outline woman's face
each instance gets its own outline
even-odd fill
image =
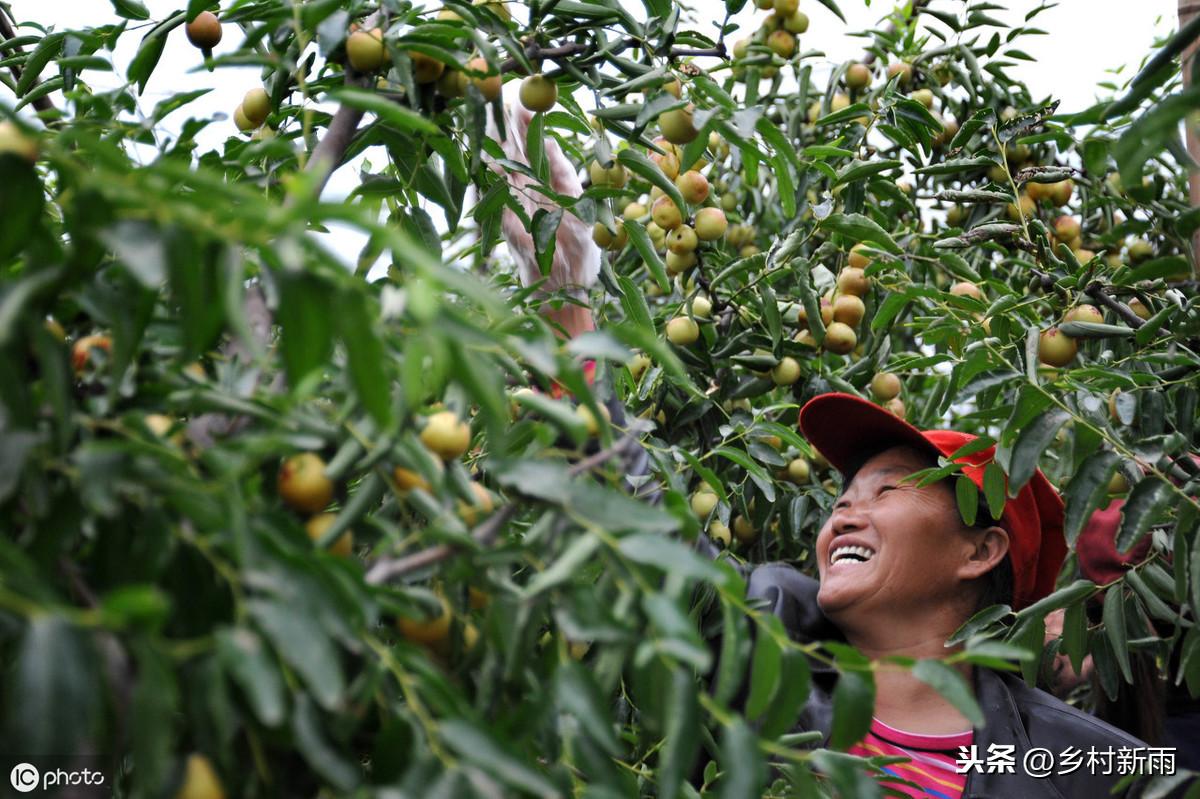
[[[824,613],[846,630],[887,619],[906,620],[949,602],[963,603],[964,582],[980,576],[976,537],[964,529],[950,481],[942,481],[918,489],[913,482],[900,483],[903,477],[933,464],[912,449],[897,447],[875,455],[857,472],[835,504],[832,514],[818,534],[816,549],[820,579],[818,601]]]

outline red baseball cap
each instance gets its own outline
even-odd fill
[[[934,457],[949,456],[974,439],[974,435],[948,430],[921,431],[878,405],[856,396],[843,393],[826,393],[813,398],[802,407],[799,414],[799,427],[811,444],[843,475],[853,473],[871,457],[891,447],[906,445]],[[1009,551],[1014,576],[1013,607],[1019,610],[1052,592],[1067,551],[1063,529],[1064,505],[1060,495],[1039,469],[1014,497],[1007,498],[1002,516],[1010,534]],[[961,472],[982,489],[985,467],[995,457],[993,446],[955,460],[966,465]]]
[[[1117,550],[1115,541],[1121,521],[1124,499],[1114,499],[1105,507],[1093,512],[1076,542],[1076,550],[1080,575],[1102,586],[1120,579],[1125,571],[1145,558],[1151,543],[1150,537],[1146,536],[1124,555]]]

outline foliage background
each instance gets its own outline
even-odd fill
[[[1104,594],[1102,620],[1088,623],[1084,604],[1101,589],[1064,571],[1062,591],[1017,615],[996,608],[962,631],[966,660],[1018,664],[1032,680],[1042,653],[1044,612],[1066,606],[1065,652],[1093,655],[1104,691],[1130,677],[1129,651],[1147,651],[1194,693],[1200,688],[1196,479],[1183,454],[1195,448],[1197,315],[1187,240],[1200,218],[1187,204],[1178,131],[1195,98],[1178,87],[1178,39],[1129,86],[1127,73],[1097,107],[1057,118],[1006,73],[1037,20],[993,28],[999,4],[932,3],[916,28],[903,12],[873,33],[880,61],[909,60],[963,130],[935,145],[942,123],[878,73],[864,104],[830,112],[835,87],[811,80],[819,29],[801,37],[793,90],[752,79],[771,59],[761,48],[738,65],[742,83],[716,58],[694,71],[677,52],[721,47],[660,1],[634,14],[613,3],[562,1],[538,7],[534,47],[519,44],[527,29],[486,7],[454,6],[471,24],[428,21],[433,10],[385,1],[391,66],[385,87],[339,68],[347,24],[377,11],[369,2],[253,0],[221,5],[229,50],[218,53],[213,81],[254,68],[272,97],[274,138],[236,136],[230,123],[191,113],[192,92],[145,103],[161,49],[188,48],[177,27],[209,3],[155,14],[135,0],[114,0],[111,25],[85,30],[23,28],[3,106],[31,125],[43,151],[37,164],[0,156],[0,402],[2,406],[0,597],[7,752],[102,754],[124,795],[172,794],[190,753],[204,753],[232,795],[757,795],[869,795],[880,790],[855,761],[837,755],[869,721],[873,664],[843,648],[823,652],[788,640],[777,621],[748,607],[736,571],[689,550],[702,526],[750,521],[738,558],[805,562],[835,485],[819,470],[797,485],[778,476],[790,460],[814,454],[794,430],[796,408],[829,388],[863,393],[876,370],[902,374],[908,418],[921,427],[950,422],[1001,444],[989,505],[1041,465],[1066,495],[1071,538],[1120,468],[1131,485],[1119,542],[1153,541],[1144,563]],[[533,123],[529,177],[543,183],[542,132],[557,137],[576,164],[615,156],[632,174],[629,186],[555,198],[589,222],[608,222],[641,192],[675,189],[644,156],[657,114],[683,105],[661,89],[675,67],[705,131],[681,153],[684,165],[712,157],[712,181],[761,251],[710,245],[692,279],[670,279],[643,225],[627,223],[631,245],[609,257],[593,299],[604,331],[562,346],[533,312],[542,301],[502,269],[479,270],[497,245],[500,209],[518,207],[505,181],[483,163],[485,103],[476,91],[451,103],[412,82],[410,51],[460,65],[474,49],[513,74],[544,45],[578,50],[553,66],[562,85],[588,84],[601,111],[568,98]],[[602,386],[628,403],[665,492],[658,508],[627,497],[617,465],[629,435],[606,427],[594,444],[569,403],[505,390],[557,380],[594,409],[577,357],[604,361]],[[1025,164],[1075,168],[1072,202],[1095,260],[1050,245],[1051,205],[1010,223],[1002,201],[972,202],[962,230],[946,228],[941,190],[1011,192]],[[874,247],[860,352],[843,357],[793,340],[802,308],[820,341],[819,299],[859,241]],[[314,545],[275,490],[281,456],[319,452],[336,484],[335,525]],[[807,656],[831,655],[844,676],[829,750],[790,729],[808,686]],[[1062,371],[1038,368],[1037,335],[1083,298],[1104,307],[1108,327],[1078,328],[1080,354]],[[472,418],[472,450],[441,467],[417,436],[436,402]],[[714,304],[697,347],[670,347],[660,332],[702,289]],[[401,635],[394,621],[437,611],[438,591],[455,609],[448,639],[431,649]],[[325,154],[351,157],[380,144],[348,198],[324,199]],[[368,240],[354,271],[312,232],[338,223]],[[92,90],[89,75],[109,70],[111,47],[132,40],[139,50],[115,89]],[[976,716],[952,671],[933,661],[910,665]],[[789,355],[803,364],[802,379],[783,388],[755,374]],[[489,518],[463,510],[475,483],[503,507]],[[164,412],[188,427],[184,441],[157,433],[145,420]],[[97,332],[112,338],[73,369],[71,347]],[[721,501],[699,520],[687,499],[703,482]],[[714,652],[697,620],[705,606],[720,618],[721,648]],[[348,528],[356,535],[352,558],[321,552]],[[396,466],[422,474],[430,489],[403,490]],[[579,449],[590,451],[603,479],[578,476]],[[638,379],[624,365],[636,349],[654,362]],[[731,146],[728,158],[703,153],[711,130]],[[554,216],[529,219],[539,243],[549,242]],[[982,287],[982,300],[946,291],[964,279]],[[604,50],[625,36],[646,43],[641,53]],[[1145,323],[1125,305],[1136,294],[1152,313]],[[169,136],[157,127],[172,114],[190,118]],[[363,279],[376,258],[388,265],[383,280]],[[214,145],[198,143],[204,129],[229,132]],[[61,88],[69,102],[50,111],[46,98]],[[1148,259],[1127,246],[1138,238],[1151,244]]]

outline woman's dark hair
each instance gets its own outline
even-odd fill
[[[982,578],[983,588],[978,599],[975,612],[997,604],[1011,605],[1013,601],[1013,590],[1014,576],[1010,552],[1006,553],[1002,561]],[[1008,526],[1003,518],[997,520],[992,517],[985,500],[981,492],[975,523],[968,529],[981,530],[995,525],[1009,531]]]

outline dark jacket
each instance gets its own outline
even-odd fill
[[[1015,773],[969,773],[963,795],[964,799],[994,799],[1013,797],[1024,799],[1098,799],[1109,795],[1110,790],[1121,778],[1113,756],[1113,775],[1101,774],[1102,768],[1088,769],[1087,753],[1092,746],[1101,751],[1126,747],[1144,749],[1148,745],[1116,728],[1066,704],[1047,693],[1027,686],[1019,676],[976,666],[974,670],[975,697],[985,717],[986,725],[973,731],[979,758],[986,762],[990,744],[1014,746]],[[758,565],[747,577],[747,598],[765,600],[765,609],[779,617],[792,638],[799,641],[845,640],[838,629],[821,612],[816,601],[818,582],[785,563]],[[821,731],[827,742],[831,727],[833,690],[838,676],[834,668],[813,663],[812,690],[798,722],[797,731]],[[1037,778],[1027,775],[1022,767],[1024,753],[1035,747],[1049,750],[1056,760],[1067,747],[1082,751],[1082,764],[1071,773]]]

